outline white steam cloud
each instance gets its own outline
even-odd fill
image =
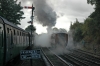
[[[34,39],[35,45],[35,46],[44,47],[50,47],[51,45],[51,35],[54,33],[66,33],[68,32],[64,29],[59,29],[55,28],[51,29],[52,28],[47,28],[47,33],[43,33],[38,35],[39,34],[34,34],[35,36],[35,41]]]
[[[37,19],[41,25],[42,24],[44,26],[49,26],[50,27],[55,26],[56,22],[56,17],[57,17],[56,13],[53,9],[52,6],[51,8],[47,2],[47,0],[33,0],[34,4],[35,8],[36,7],[35,11],[35,15],[37,18]]]

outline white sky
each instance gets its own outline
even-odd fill
[[[70,25],[70,23],[75,21],[76,19],[76,18],[81,22],[85,21],[83,20],[85,19],[94,11],[93,8],[93,6],[89,4],[87,4],[87,0],[47,0],[49,5],[53,8],[56,13],[57,13],[58,17],[56,21],[56,23],[55,27],[59,28],[63,28],[67,30],[68,32]],[[24,15],[22,16],[27,17],[25,19],[21,20],[21,24],[20,27],[24,29],[29,25],[31,24],[26,23],[32,19],[30,19],[31,13],[31,9],[23,9],[24,13]],[[46,28],[48,27],[43,27],[42,25],[38,24],[36,20],[34,19],[33,21],[34,23],[33,24],[36,28],[36,32],[40,34],[41,33],[46,32]],[[29,2],[32,0],[21,0],[22,2],[22,6],[31,6],[32,4],[32,2]],[[33,17],[35,18],[37,16]],[[24,1],[26,2],[23,2]]]

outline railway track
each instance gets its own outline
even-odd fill
[[[61,58],[62,56],[62,58],[75,66],[88,66],[86,63],[79,59],[73,56],[66,54],[62,55],[60,55]]]
[[[29,60],[25,60],[23,61],[19,61],[15,64],[13,65],[16,66],[30,66],[30,64]]]
[[[84,50],[78,49],[76,50],[87,54],[88,54],[92,55],[96,57],[100,58],[100,54],[93,53],[88,51],[88,52]]]
[[[99,60],[100,60],[100,55],[98,55],[88,52],[78,49],[76,49],[75,52],[83,53],[88,56],[90,56]]]
[[[77,54],[80,55],[87,59],[88,59],[93,62],[100,65],[100,58],[90,55],[85,52],[84,54],[84,52],[79,50],[75,50],[75,54],[79,53]]]
[[[42,49],[43,53],[46,57],[48,59],[47,62],[48,60],[47,66],[95,66],[99,66],[99,62],[98,64],[95,62],[85,59],[83,58],[85,57],[81,56],[71,53],[63,54],[64,55],[59,55],[59,56],[55,54],[51,51],[47,49]],[[53,53],[52,54],[48,53],[49,51]],[[62,63],[62,61],[63,61],[63,62]],[[66,64],[67,64],[68,65],[66,65]]]
[[[100,66],[100,59],[96,57],[86,54],[83,52],[77,50],[73,51],[69,52],[71,53],[67,53],[63,55],[61,55],[57,56],[63,59],[65,59],[63,60],[70,64],[74,66]],[[70,66],[70,65],[69,64],[69,66]]]
[[[80,60],[89,66],[100,66],[100,59],[91,55],[89,55],[81,51],[75,50],[71,51],[69,51],[71,52],[66,54],[70,56],[71,56]]]
[[[47,49],[47,48],[43,49],[42,50],[42,51],[48,62],[48,65],[46,66],[73,66],[73,65],[67,62],[60,57],[55,54],[51,51]],[[49,53],[48,54],[49,51],[51,52]]]

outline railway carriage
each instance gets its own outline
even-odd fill
[[[30,42],[29,38],[30,38],[29,34],[30,36],[29,32],[26,32],[26,31],[11,23],[5,19],[1,17],[0,18],[0,66],[3,66],[7,64],[7,62],[8,62],[14,58],[19,55],[20,50],[28,48],[30,43],[28,42]]]
[[[3,48],[4,42],[4,28],[3,24],[4,24],[2,20],[0,18],[0,66],[4,65],[1,63],[3,63],[3,59],[4,57],[3,58],[4,54],[4,46]]]
[[[68,40],[68,34],[64,33],[53,33],[51,36],[51,46],[55,48],[58,46],[65,48],[67,46]]]

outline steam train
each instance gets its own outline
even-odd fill
[[[68,40],[68,34],[66,33],[53,33],[51,36],[51,47],[55,48],[59,46],[60,47],[65,48],[67,46]]]
[[[0,15],[0,66],[5,66],[8,62],[14,58],[19,55],[20,50],[28,48],[30,44],[30,33],[22,29],[8,21],[2,17]]]

